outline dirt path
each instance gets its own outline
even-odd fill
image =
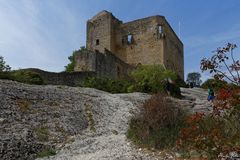
[[[122,94],[110,94],[103,92],[98,91],[94,93],[94,98],[89,100],[86,104],[86,115],[90,123],[90,127],[81,134],[75,137],[75,141],[73,143],[66,146],[54,156],[46,159],[57,160],[113,160],[117,159],[122,160],[146,160],[161,159],[158,153],[150,152],[144,152],[140,149],[135,147],[127,140],[125,135],[128,127],[128,122],[131,117],[139,111],[139,106],[141,106],[145,100],[151,96],[142,93]],[[182,88],[181,90],[183,95],[185,98],[181,100],[175,100],[176,103],[181,106],[194,112],[198,111],[205,112],[209,112],[210,108],[210,103],[206,100],[207,96],[206,90],[196,88],[192,89],[188,89]],[[93,94],[90,89],[86,94]],[[174,159],[173,157],[169,156],[169,159]]]

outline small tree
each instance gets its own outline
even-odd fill
[[[135,70],[130,73],[130,77],[133,79],[134,83],[133,85],[129,87],[129,92],[136,91],[141,92],[152,93],[156,93],[160,91],[164,90],[164,84],[167,78],[168,79],[176,80],[177,76],[175,73],[169,70],[165,70],[162,65],[141,65],[139,66],[138,66],[136,70]]]
[[[6,65],[6,62],[5,62],[3,57],[1,55],[0,57],[0,72],[6,71],[10,71],[11,69],[12,68],[8,65]]]
[[[235,60],[235,59],[233,55],[233,50],[238,46],[235,44],[228,43],[225,47],[221,48],[222,47],[217,48],[217,50],[213,51],[214,55],[210,58],[203,58],[201,61],[201,65],[200,69],[204,72],[204,71],[208,71],[213,75],[215,79],[224,79],[224,78],[237,85],[240,85],[240,76],[239,72],[240,68],[240,60]]]
[[[200,78],[201,78],[201,74],[197,72],[191,72],[193,73],[188,73],[187,78],[187,82],[189,83],[193,83],[195,87],[196,86],[200,86],[200,85],[202,82]]]
[[[75,55],[80,52],[84,51],[87,49],[83,46],[81,47],[79,48],[81,49],[73,51],[72,55],[68,57],[68,58],[70,62],[66,67],[65,65],[65,71],[68,72],[73,72],[74,71],[75,63]]]

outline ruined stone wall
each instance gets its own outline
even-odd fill
[[[93,76],[97,75],[93,72],[61,72],[57,73],[53,72],[49,72],[38,69],[31,68],[29,69],[25,69],[23,70],[32,71],[38,73],[43,79],[45,84],[58,85],[79,86],[87,77],[91,76]]]
[[[162,64],[163,62],[163,40],[158,38],[158,27],[157,29],[158,24],[162,22],[162,17],[158,16],[158,17],[154,16],[156,17],[150,17],[138,20],[123,24],[121,26],[120,32],[118,32],[117,37],[118,41],[117,41],[116,45],[121,45],[123,46],[116,51],[117,55],[125,55],[125,59],[124,57],[122,57],[127,63],[136,65],[137,64]],[[128,40],[128,35],[132,35],[132,41],[130,44]]]
[[[131,71],[133,67],[127,64],[120,59],[115,56],[115,55],[108,51],[105,51],[105,54],[100,53],[96,53],[96,74],[101,77],[118,78],[122,78],[127,76],[130,71]]]
[[[75,62],[76,62],[74,67],[74,71],[83,72],[87,71],[91,71],[95,72],[96,70],[96,56],[95,52],[91,51],[80,51],[75,54]]]
[[[165,20],[164,27],[164,32],[166,35],[164,42],[164,63],[166,68],[175,71],[183,80],[184,78],[184,58],[183,49],[183,45],[175,33],[172,29],[170,25]]]
[[[132,67],[124,62],[109,51],[107,50],[106,49],[104,53],[88,51],[80,52],[77,55],[76,53],[75,60],[76,62],[74,70],[83,72],[86,71],[90,71],[95,72],[98,77],[102,77],[117,78],[125,77],[131,69]]]
[[[111,41],[111,31],[110,20],[110,16],[108,15],[104,15],[99,18],[95,20],[89,20],[87,23],[87,33],[91,33],[92,34],[87,34],[87,49],[94,51],[97,50],[100,52],[104,52],[104,48],[111,49],[110,45]],[[97,44],[98,43],[100,44]]]
[[[154,16],[141,19],[126,23],[124,23],[113,16],[110,12],[103,11],[98,14],[88,21],[87,30],[87,49],[94,51],[98,51],[104,53],[105,49],[109,50],[113,54],[124,62],[133,66],[140,64],[146,65],[157,64],[161,64],[165,67],[174,71],[178,74],[183,78],[184,71],[183,50],[183,45],[182,43],[166,20],[163,16]],[[103,63],[98,61],[102,58],[96,58],[96,63]],[[132,38],[129,42],[129,37],[130,35]],[[110,62],[106,62],[108,67]],[[99,67],[95,69],[98,71]],[[100,70],[105,67],[103,66]]]

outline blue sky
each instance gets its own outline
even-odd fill
[[[179,21],[180,23],[180,38],[184,45],[185,75],[190,72],[196,71],[200,72],[199,67],[200,60],[204,57],[210,57],[212,51],[228,42],[232,42],[240,45],[240,0],[130,0],[37,0],[0,0],[0,55],[4,56],[5,60],[13,69],[24,68],[38,68],[50,71],[63,71],[65,66],[68,62],[67,56],[71,55],[72,51],[79,48],[85,44],[86,36],[86,21],[102,10],[107,10],[113,13],[116,17],[125,22],[144,17],[155,15],[164,15],[177,34],[179,35]],[[209,78],[208,74],[203,74],[203,79]],[[240,48],[234,52],[239,54]]]

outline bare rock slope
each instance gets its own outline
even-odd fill
[[[43,150],[47,147],[59,149],[55,156],[47,157],[42,159],[63,160],[91,160],[104,159],[108,160],[121,159],[127,160],[138,159],[160,159],[154,152],[142,152],[127,140],[125,134],[127,130],[129,120],[134,114],[138,113],[140,108],[144,101],[151,96],[143,93],[121,94],[112,94],[94,89],[73,87],[57,86],[41,86],[29,85],[8,81],[0,81],[0,159],[34,159],[38,150]],[[202,111],[207,112],[210,106],[206,100],[206,91],[199,89],[182,89],[183,95],[187,98],[180,100],[174,100],[179,106],[196,111]]]

